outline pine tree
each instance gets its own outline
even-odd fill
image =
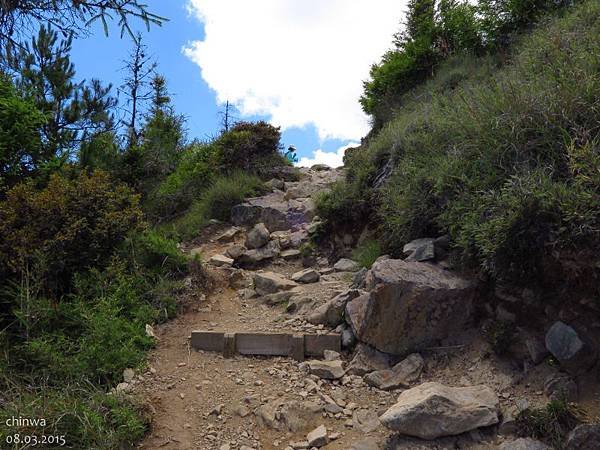
[[[4,55],[7,66],[14,76],[18,88],[33,100],[36,107],[46,116],[47,120],[41,129],[42,141],[42,160],[49,160],[54,157],[66,159],[72,156],[82,141],[98,133],[111,130],[113,126],[112,110],[117,102],[110,94],[111,86],[104,86],[96,79],[87,84],[75,80],[75,70],[70,58],[72,38],[59,39],[59,34],[48,26],[41,26],[36,38],[32,38],[30,43],[25,43],[17,47],[8,43]]]
[[[140,131],[139,127],[145,104],[152,99],[152,91],[149,80],[155,75],[156,64],[153,60],[147,53],[147,47],[143,44],[141,34],[138,34],[134,43],[134,47],[129,56],[128,60],[124,61],[125,65],[124,69],[127,73],[125,80],[119,91],[127,97],[127,118],[122,121],[127,127],[127,147],[131,148],[137,145],[140,138]]]
[[[86,34],[90,24],[96,21],[101,21],[104,27],[105,33],[108,34],[108,22],[115,18],[121,30],[121,35],[128,33],[133,39],[134,37],[130,24],[130,18],[140,19],[148,28],[152,25],[159,25],[168,20],[149,11],[146,4],[139,0],[96,0],[92,1],[82,0],[0,0],[0,43],[15,42],[37,28],[39,24],[49,24],[66,36],[74,34]]]

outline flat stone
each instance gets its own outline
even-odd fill
[[[365,376],[365,381],[370,385],[382,390],[392,390],[400,388],[407,388],[419,378],[424,366],[423,358],[419,354],[415,353],[410,355],[390,369],[372,372]]]
[[[502,443],[499,447],[499,450],[551,450],[551,447],[547,446],[547,445],[540,441],[529,438],[518,438],[518,439]]]
[[[239,228],[235,227],[230,227],[230,228],[217,237],[217,241],[222,243],[227,242],[231,242],[235,237],[241,230]]]
[[[380,417],[381,422],[391,430],[403,434],[429,440],[444,436],[456,435],[485,426],[489,426],[499,422],[498,413],[499,400],[493,390],[486,386],[475,386],[454,388],[434,382],[428,382],[401,393],[396,404],[391,407]]]
[[[312,431],[307,435],[307,439],[309,446],[318,448],[326,445],[329,441],[326,428],[324,425],[321,425]]]
[[[289,249],[282,251],[280,255],[284,260],[290,260],[298,258],[302,255],[301,254],[300,250],[294,249]]]
[[[360,409],[355,411],[354,410],[352,421],[354,428],[359,430],[365,433],[369,433],[376,430],[380,425],[380,421],[376,413],[373,411],[365,409]]]
[[[358,263],[352,260],[345,258],[343,258],[336,262],[334,266],[335,271],[340,272],[355,272],[361,269]]]
[[[222,255],[213,255],[209,260],[209,264],[210,264],[216,267],[230,267],[234,264],[234,260],[226,256]]]
[[[349,450],[380,450],[380,444],[378,439],[374,438],[369,438],[353,443]]]
[[[318,376],[319,378],[332,380],[334,379],[338,379],[344,376],[345,372],[343,368],[342,361],[327,361],[313,360],[307,362],[309,368],[309,372],[314,375]]]
[[[308,268],[304,270],[297,272],[292,275],[291,279],[296,282],[306,284],[318,282],[320,279],[320,274],[316,270]]]
[[[258,249],[254,249],[248,250],[243,253],[236,259],[236,263],[240,266],[245,267],[252,267],[264,261],[272,259],[280,255],[280,250],[278,242],[274,241],[270,241],[267,245]]]
[[[292,289],[297,286],[297,283],[287,279],[276,273],[272,272],[258,272],[254,274],[254,284],[256,292],[260,295],[264,295],[273,294],[282,291],[287,291]]]
[[[235,260],[237,260],[241,256],[247,251],[246,247],[245,247],[241,245],[232,245],[226,250],[225,255]]]

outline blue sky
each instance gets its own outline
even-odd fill
[[[353,3],[337,0],[202,0],[147,0],[150,10],[169,19],[161,28],[153,26],[148,33],[142,25],[135,23],[144,34],[144,42],[158,63],[158,71],[166,76],[176,110],[186,116],[189,136],[201,138],[214,136],[219,128],[221,101],[229,99],[239,107],[238,118],[247,120],[264,119],[283,129],[282,144],[294,144],[305,163],[324,162],[335,164],[340,160],[345,145],[357,142],[368,130],[368,122],[358,105],[362,82],[367,77],[370,64],[377,61],[388,46],[401,16],[402,7],[397,0],[380,0],[381,8],[375,8],[366,0],[357,0]],[[133,45],[127,36],[121,38],[115,26],[107,38],[99,25],[94,26],[90,37],[74,40],[72,56],[79,78],[98,78],[115,86],[121,85],[126,72],[121,69]],[[354,25],[361,25],[366,34],[357,37]]]

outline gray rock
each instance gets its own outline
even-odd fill
[[[280,249],[277,241],[270,241],[267,245],[261,248],[249,250],[245,252],[236,259],[237,264],[243,267],[252,267],[262,262],[276,257],[280,255]]]
[[[562,367],[570,373],[577,375],[587,372],[594,364],[596,360],[596,354],[590,346],[583,341],[573,327],[559,321],[554,323],[547,333],[545,339],[546,347],[551,354],[560,362]]]
[[[230,267],[234,264],[234,260],[226,256],[222,255],[213,255],[209,260],[209,264],[210,264],[216,267]]]
[[[248,249],[257,249],[265,246],[269,241],[270,237],[270,233],[266,226],[262,222],[254,226],[248,233],[246,238],[245,245]]]
[[[525,345],[531,359],[534,364],[540,364],[546,357],[550,355],[544,344],[544,340],[537,336],[528,336],[525,340]]]
[[[348,374],[353,375],[363,376],[372,371],[390,369],[391,361],[389,355],[382,353],[371,347],[363,344],[358,344],[355,354],[348,366],[347,371]]]
[[[356,290],[349,290],[336,296],[316,309],[307,319],[310,323],[318,325],[319,324],[327,325],[332,328],[336,327],[343,322],[343,316],[346,305],[349,301],[359,296],[360,292]]]
[[[368,274],[368,269],[367,269],[363,267],[359,271],[354,274],[353,279],[351,286],[353,288],[358,289],[362,289],[365,287],[367,272]]]
[[[474,284],[449,272],[429,264],[399,260],[385,260],[375,263],[367,276],[366,288],[372,292],[356,298],[346,305],[345,317],[359,341],[366,343],[383,352],[397,355],[420,350],[463,330],[470,319],[476,292]]]
[[[444,436],[456,435],[482,427],[498,423],[498,412],[499,400],[493,390],[486,386],[478,386],[454,388],[433,382],[429,382],[401,393],[396,404],[387,410],[380,418],[381,422],[389,429],[403,434],[429,440]]]
[[[266,304],[270,306],[273,306],[289,302],[295,294],[289,291],[283,291],[285,292],[280,292],[263,296],[261,300]]]
[[[365,376],[365,381],[370,385],[382,390],[392,390],[400,388],[407,388],[419,378],[424,366],[424,360],[419,354],[415,353],[410,355],[390,369],[371,372]]]
[[[342,361],[324,361],[315,360],[309,361],[307,363],[310,373],[319,377],[319,378],[332,380],[341,378],[345,373],[343,368]]]
[[[326,428],[324,425],[321,425],[315,429],[309,433],[308,432],[307,439],[310,447],[316,447],[318,448],[326,445],[329,441]]]
[[[223,243],[227,242],[231,242],[235,237],[241,230],[239,228],[235,227],[230,227],[230,228],[217,237],[217,241]]]
[[[289,280],[276,273],[270,272],[258,272],[254,274],[254,283],[256,292],[260,295],[265,295],[277,293],[277,292],[291,290],[298,285],[294,282]]]
[[[380,450],[380,444],[378,439],[374,438],[367,438],[360,441],[353,443],[351,447],[350,446],[350,450]]]
[[[341,355],[337,352],[330,350],[325,349],[327,350],[324,350],[323,355],[324,360],[329,361],[334,361],[339,360],[341,359]]]
[[[237,290],[242,289],[248,288],[252,286],[252,281],[248,274],[244,270],[238,269],[234,269],[229,276],[229,283],[230,287]]]
[[[353,427],[365,433],[369,433],[377,429],[380,425],[380,421],[376,413],[373,411],[365,409],[359,409],[354,412],[352,420],[353,424]]]
[[[499,450],[551,450],[551,448],[542,442],[540,441],[529,438],[520,438],[515,440],[502,443],[499,447]]]
[[[291,278],[295,282],[306,284],[318,282],[320,279],[320,273],[315,270],[310,268],[294,273]]]
[[[563,373],[554,373],[547,377],[544,383],[544,394],[552,401],[559,401],[576,402],[578,399],[578,387],[574,380],[567,374]]]
[[[272,189],[276,189],[281,191],[285,190],[285,182],[282,180],[275,178],[273,178],[265,183],[266,185]]]
[[[133,380],[135,376],[135,374],[134,370],[130,368],[126,368],[123,372],[123,377],[124,383],[131,383]]]
[[[283,259],[288,260],[290,260],[298,258],[301,256],[301,252],[299,250],[295,249],[288,249],[283,251],[282,251],[280,255]]]
[[[349,349],[353,348],[356,344],[357,341],[355,336],[351,328],[349,327],[345,327],[341,332],[341,337],[342,347],[345,349]]]
[[[311,165],[311,170],[318,171],[329,171],[333,169],[329,166],[325,164],[316,164],[312,166]]]
[[[565,446],[567,450],[596,450],[600,449],[600,424],[581,424],[574,428],[568,435]]]
[[[246,247],[245,247],[241,245],[233,245],[226,250],[226,256],[227,256],[235,260],[237,260],[241,256],[247,251]]]
[[[435,259],[435,239],[431,238],[422,238],[410,242],[404,246],[403,251],[404,254],[407,255],[406,261],[414,261],[421,262]]]
[[[335,263],[334,268],[337,272],[355,272],[361,269],[357,262],[354,261],[346,258],[342,258],[337,262]]]

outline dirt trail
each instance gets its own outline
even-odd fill
[[[378,423],[377,417],[397,401],[398,391],[387,392],[368,387],[359,376],[344,376],[341,380],[327,381],[306,373],[298,363],[289,358],[235,357],[228,359],[217,353],[190,350],[188,339],[192,330],[243,331],[278,331],[326,332],[323,327],[308,324],[300,312],[287,313],[285,304],[269,305],[259,298],[243,298],[241,290],[230,288],[230,278],[235,269],[211,267],[210,272],[214,280],[214,289],[201,300],[192,304],[177,319],[156,328],[157,346],[150,356],[148,371],[137,376],[134,391],[148,403],[153,417],[151,431],[138,447],[144,449],[213,450],[289,449],[291,444],[306,441],[308,432],[324,424],[332,441],[324,449],[343,449],[370,450],[380,448],[407,449],[495,449],[500,441],[495,430],[477,430],[462,436],[439,439],[429,442],[394,436]],[[444,348],[421,353],[426,362],[420,381],[436,381],[455,386],[486,384],[499,394],[502,411],[513,411],[525,402],[530,406],[541,406],[547,401],[542,392],[543,380],[552,369],[545,365],[535,367],[524,374],[508,362],[490,355],[489,348],[475,329],[444,342]],[[306,299],[310,309],[349,288],[353,273],[334,271],[320,260],[320,282],[302,285],[295,290],[295,298]],[[199,247],[204,259],[223,254],[234,244],[244,243],[245,231],[236,236],[234,242],[222,243],[216,239],[230,226],[223,224],[210,227],[200,237],[184,246],[186,251]],[[307,171],[303,183],[288,183],[286,191],[302,197],[289,202],[310,204],[305,197],[324,188],[341,174],[335,171]],[[275,258],[259,270],[276,272],[288,278],[303,268],[300,259]],[[600,390],[595,382],[586,392],[587,404],[600,405]],[[254,270],[236,271],[251,280]],[[280,409],[268,409],[269,405],[275,405]],[[307,448],[297,444],[291,448]],[[201,287],[191,286],[200,293]]]

